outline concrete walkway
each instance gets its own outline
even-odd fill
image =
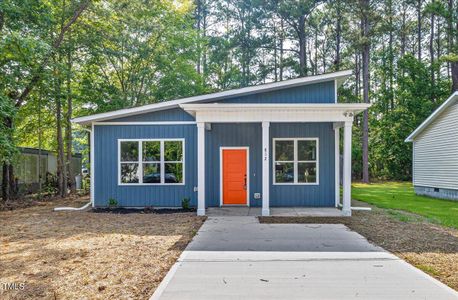
[[[458,299],[458,293],[379,247],[372,245],[362,236],[339,224],[259,224],[256,217],[209,217],[155,292],[151,299],[356,299]]]

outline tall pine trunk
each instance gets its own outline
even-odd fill
[[[421,30],[422,32],[422,0],[418,0],[416,10],[417,8],[417,39],[418,49],[417,56],[418,60],[421,61],[422,54],[421,52],[422,34]]]
[[[342,1],[338,0],[336,2],[337,7],[336,8],[337,19],[336,22],[336,55],[334,63],[336,72],[337,70],[338,72],[340,68],[341,58],[341,31],[341,23],[342,19],[341,8],[341,2]]]
[[[431,12],[430,23],[430,41],[429,46],[430,58],[430,62],[431,82],[431,86],[433,87],[432,91],[433,91],[432,99],[434,103],[435,101],[435,75],[434,66],[435,62],[434,51],[434,45],[435,25],[435,14]]]
[[[67,57],[67,102],[66,125],[66,131],[65,129],[66,137],[66,170],[68,181],[68,186],[71,192],[75,190],[75,184],[73,176],[72,163],[71,165],[72,159],[72,126],[71,122],[72,112],[72,104],[73,106],[72,100],[71,81],[72,63],[71,50],[68,50]]]
[[[9,172],[8,163],[6,162],[5,161],[2,165],[2,198],[3,202],[7,202],[10,198],[9,179]]]
[[[279,77],[280,81],[283,81],[283,67],[284,49],[284,22],[282,18],[280,21],[281,32],[280,33],[280,59],[279,66],[280,68],[279,73]]]
[[[301,16],[299,22],[298,29],[299,49],[300,74],[301,78],[307,75],[306,46],[305,25],[305,16]]]
[[[4,161],[2,165],[2,181],[1,185],[2,191],[2,198],[4,202],[8,201],[12,199],[16,198],[18,189],[17,187],[17,183],[14,177],[14,166],[8,161]],[[13,121],[11,117],[7,117],[3,119],[4,125],[7,130],[12,130],[13,126]]]
[[[363,41],[362,52],[362,65],[363,87],[363,99],[364,103],[369,103],[369,67],[370,55],[369,28],[369,15],[368,17],[370,6],[370,0],[360,0],[362,14],[361,19],[361,28]],[[369,129],[368,125],[369,121],[369,115],[367,109],[363,114],[363,121],[362,144],[362,181],[365,183],[369,183],[369,178],[368,141]]]
[[[62,129],[62,115],[61,82],[61,74],[57,66],[54,67],[55,85],[55,90],[56,112],[56,128],[57,150],[57,172],[58,190],[58,194],[62,197],[66,197],[66,182],[65,178],[66,176],[64,160],[64,149]],[[55,66],[59,60],[59,59],[55,60]]]

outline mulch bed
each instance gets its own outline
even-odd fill
[[[0,299],[148,299],[200,227],[205,219],[190,212],[173,213],[164,211],[153,213],[111,213],[94,213],[90,210],[80,211],[54,212],[53,208],[59,206],[80,207],[89,201],[88,197],[68,199],[59,199],[48,202],[42,202],[37,206],[0,212],[0,283],[26,284],[24,290],[0,291]]]
[[[158,208],[160,209],[152,208],[143,208],[139,209],[125,208],[94,208],[92,212],[97,213],[101,213],[124,214],[133,214],[131,213],[138,214],[168,214],[183,213],[187,213],[196,212],[196,208],[192,208],[186,209],[180,208],[174,209],[176,208]]]
[[[371,242],[382,247],[453,288],[458,291],[458,230],[441,226],[428,222],[425,218],[409,213],[372,207],[373,211],[354,211],[352,217],[259,217],[261,223],[300,223],[343,224],[364,236]],[[360,202],[354,201],[353,206],[362,206]]]

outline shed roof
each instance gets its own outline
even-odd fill
[[[422,132],[435,120],[449,107],[458,101],[458,91],[456,91],[438,108],[422,123],[406,138],[405,142],[413,142],[416,137]]]
[[[82,125],[88,125],[93,122],[110,120],[110,119],[162,110],[178,107],[182,104],[213,100],[221,100],[223,99],[260,93],[306,85],[330,81],[336,81],[337,85],[339,85],[352,74],[352,70],[347,70],[336,72],[282,81],[230,90],[208,94],[167,101],[131,108],[117,110],[110,112],[96,114],[72,119],[72,122]]]

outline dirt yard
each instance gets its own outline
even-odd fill
[[[282,217],[261,217],[260,222],[268,223],[341,223],[364,236],[371,242],[382,247],[453,288],[458,291],[458,230],[429,223],[426,219],[415,215],[393,210],[382,209],[371,206],[373,211],[355,211],[351,218]],[[363,202],[354,201],[352,206],[369,206]]]
[[[171,213],[167,214],[143,213],[120,214],[85,212],[53,212],[52,207],[70,205],[77,207],[87,202],[88,198],[81,198],[71,202],[62,200],[49,202],[29,208],[0,212],[0,288],[0,299],[34,299],[39,298],[54,299],[146,299],[150,297],[171,266],[200,227],[204,220],[193,213]],[[5,291],[4,284],[13,283],[19,287],[24,283],[24,289],[10,290]]]

